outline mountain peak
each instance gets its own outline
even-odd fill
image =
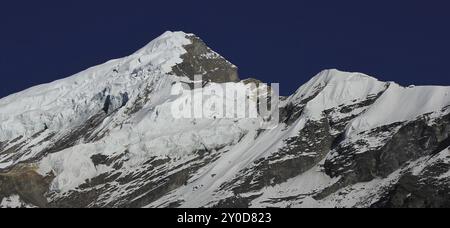
[[[183,48],[187,51],[180,57],[183,61],[172,68],[173,72],[172,73],[178,76],[187,77],[192,80],[198,75],[202,76],[204,81],[214,82],[218,83],[235,82],[240,81],[238,73],[238,68],[233,64],[212,49],[199,37],[193,34],[183,34],[191,42]]]
[[[365,94],[366,92],[373,91],[371,92],[385,90],[386,82],[381,82],[375,78],[362,73],[352,72],[346,72],[335,69],[328,69],[320,72],[306,83],[300,87],[292,98],[291,98],[294,103],[298,102],[308,97],[313,97],[322,92],[328,93],[327,100],[334,100],[346,97],[351,97],[356,94],[361,93]]]
[[[219,54],[211,49],[203,40],[194,34],[179,31],[177,32],[168,31],[152,41],[130,57],[135,61],[134,67],[148,64],[149,60],[159,57],[165,57],[166,61],[162,68],[164,72],[182,77],[186,77],[193,80],[195,76],[199,75],[203,76],[203,80],[220,83],[227,82],[238,82],[239,78],[236,66],[231,63]],[[157,62],[162,62],[158,60]]]
[[[426,200],[435,205],[448,205],[449,179],[450,87],[402,87],[394,83],[383,82],[364,74],[344,72],[334,69],[322,71],[299,89],[297,93],[279,102],[271,98],[270,103],[271,109],[280,104],[279,111],[267,119],[279,119],[280,123],[270,130],[263,129],[267,118],[234,117],[252,103],[261,103],[260,99],[243,102],[232,94],[216,92],[212,95],[201,90],[185,91],[180,94],[171,94],[172,85],[179,81],[188,82],[200,74],[208,82],[204,86],[211,91],[224,88],[222,83],[239,81],[236,67],[211,49],[198,36],[181,32],[166,32],[132,55],[91,68],[68,78],[33,88],[0,100],[0,183],[0,207],[9,207],[11,202],[41,207],[283,207],[328,206],[332,207],[413,206],[409,202],[423,202],[429,188],[443,193],[437,196],[433,193]],[[175,114],[194,111],[197,105],[202,106],[204,117],[179,118]],[[227,83],[233,90],[241,90],[246,96],[247,88],[240,83]],[[242,83],[261,83],[255,79],[246,79]],[[219,118],[228,113],[234,114],[231,118]]]
[[[343,71],[336,69],[326,69],[317,74],[312,80],[315,80],[326,83],[326,84],[334,82],[344,81],[355,80],[365,80],[369,79],[370,80],[374,80],[378,81],[377,79],[371,76],[362,73],[356,72],[349,72]]]
[[[189,39],[186,38],[189,36],[195,36],[194,34],[190,34],[180,31],[173,32],[171,31],[167,31],[163,33],[163,34],[149,42],[149,43],[142,48],[138,50],[135,54],[139,54],[150,53],[154,51],[159,48],[178,47],[182,48],[184,46],[190,43]]]

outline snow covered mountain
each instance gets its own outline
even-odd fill
[[[234,99],[215,94],[207,95],[192,87],[197,75],[203,76],[203,89],[219,89],[226,85],[237,90],[245,89],[251,80],[240,80],[235,66],[205,45],[203,41],[194,35],[181,32],[167,32],[132,55],[91,68],[68,78],[31,88],[0,100],[0,207],[450,207],[450,87],[428,86],[412,86],[405,88],[393,82],[382,82],[364,74],[325,70],[300,87],[296,93],[274,105],[280,105],[280,124],[272,128],[261,128],[264,118],[217,118],[213,110],[204,118],[175,118],[172,112],[175,103],[181,112],[189,110],[196,97],[206,101],[213,99]],[[173,84],[185,83],[189,88],[176,95],[172,94]],[[225,112],[233,112],[234,106],[225,108]]]

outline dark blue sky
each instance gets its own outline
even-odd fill
[[[111,59],[125,56],[132,53],[166,30],[181,30],[198,34],[214,49],[240,67],[241,77],[256,77],[268,82],[280,82],[283,95],[291,93],[299,86],[320,71],[327,68],[336,68],[349,71],[358,71],[373,75],[383,80],[396,81],[402,84],[431,84],[450,85],[450,76],[448,72],[450,65],[450,5],[447,1],[383,0],[363,1],[312,1],[286,0],[268,1],[218,1],[212,0],[168,1],[81,1],[18,1],[2,1],[0,9],[0,74],[1,78],[0,97],[19,91],[34,85],[69,76],[91,66],[99,64]]]

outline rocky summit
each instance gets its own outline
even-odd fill
[[[330,70],[322,71],[290,96],[272,100],[270,106],[280,108],[269,117],[243,118],[218,118],[213,108],[208,116],[177,118],[173,115],[174,106],[179,111],[191,110],[190,104],[201,98],[205,103],[212,99],[234,100],[220,93],[206,94],[199,92],[205,89],[233,88],[239,90],[254,82],[264,84],[256,79],[240,80],[238,68],[210,48],[197,36],[180,32],[167,32],[130,56],[93,67],[70,77],[26,90],[0,99],[0,207],[93,207],[208,208],[323,207],[364,208],[375,207],[428,208],[450,207],[450,86],[401,86],[393,82],[383,82],[367,75]],[[263,128],[263,122],[278,115],[279,123],[271,128]],[[173,85],[179,83],[187,85],[182,93],[173,94]],[[194,87],[196,76],[202,76],[201,89]],[[231,112],[237,107],[225,107],[225,112]]]

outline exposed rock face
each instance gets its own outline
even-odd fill
[[[441,146],[449,133],[447,129],[450,123],[448,120],[449,116],[447,115],[435,121],[430,127],[424,117],[408,123],[397,123],[372,130],[365,138],[370,141],[370,137],[380,137],[380,135],[392,135],[386,138],[385,144],[379,148],[375,148],[366,153],[358,154],[358,150],[354,148],[355,146],[351,144],[342,144],[337,147],[333,153],[336,153],[336,157],[326,161],[325,165],[327,172],[330,176],[346,176],[346,173],[351,173],[350,176],[354,179],[350,182],[354,183],[371,181],[376,178],[385,178],[405,165],[406,163],[423,157],[432,155],[436,150],[440,151],[450,145],[445,145]],[[364,138],[356,144],[364,144]]]
[[[270,106],[280,105],[280,124],[272,129],[261,129],[264,118],[217,118],[215,111],[207,118],[174,118],[173,106],[182,111],[191,110],[191,95],[202,97],[207,104],[211,98],[235,99],[188,90],[181,94],[172,94],[171,86],[178,82],[190,84],[197,74],[203,76],[205,89],[221,89],[224,83],[240,90],[250,83],[261,85],[261,81],[250,79],[239,81],[237,67],[213,51],[197,36],[180,32],[167,32],[131,56],[106,63],[65,79],[25,91],[0,100],[0,207],[290,207],[450,207],[450,87],[402,87],[392,82],[385,83],[363,74],[327,70],[320,73],[291,96],[284,98],[278,103],[271,101]],[[225,112],[234,112],[238,105],[225,108]]]
[[[47,199],[45,195],[49,190],[49,186],[52,179],[51,176],[46,178],[43,177],[36,172],[33,168],[24,166],[18,166],[9,172],[0,174],[0,200],[14,195],[19,196],[22,201],[28,205],[40,207],[47,207],[48,203]]]
[[[446,208],[450,207],[450,192],[449,190],[450,178],[448,178],[448,174],[450,167],[449,161],[450,157],[448,149],[427,158],[429,165],[420,168],[424,168],[421,170],[414,170],[407,172],[399,179],[397,183],[391,186],[387,189],[385,194],[378,202],[373,204],[373,207],[384,207],[407,208]]]
[[[183,62],[173,67],[173,73],[178,76],[185,76],[192,80],[193,80],[196,75],[200,76],[201,75],[205,81],[218,83],[235,82],[240,81],[237,67],[232,64],[224,58],[212,50],[199,38],[193,35],[187,36],[191,42],[191,44],[185,46],[187,53],[181,56]]]
[[[329,125],[325,118],[317,122],[313,121],[306,123],[305,127],[295,136],[289,138],[284,140],[285,146],[272,155],[266,158],[255,161],[252,167],[244,170],[239,173],[231,183],[224,183],[223,188],[230,186],[235,194],[240,194],[252,191],[258,191],[267,186],[273,186],[285,182],[289,179],[297,176],[312,168],[324,158],[331,148],[332,142],[332,137],[329,133]]]

